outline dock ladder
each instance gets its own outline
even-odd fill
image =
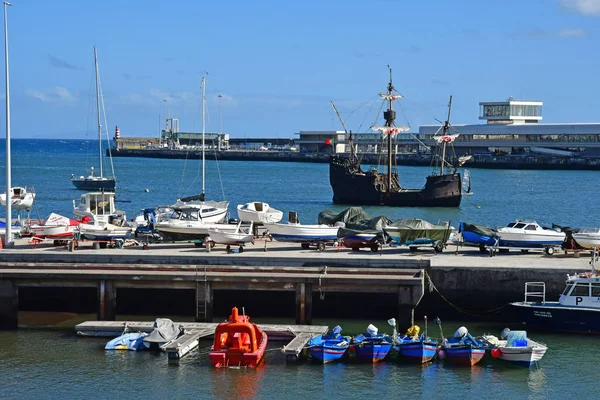
[[[200,277],[198,274],[198,267],[196,267],[196,321],[202,322],[206,321],[207,313],[207,301],[206,297],[207,293],[207,285],[208,285],[206,277],[206,266],[204,266],[204,272]]]
[[[545,282],[525,282],[525,297],[524,302],[529,303],[538,302],[536,301],[530,301],[529,299],[537,300],[541,298],[541,303],[545,303]]]

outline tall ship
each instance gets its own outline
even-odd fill
[[[390,78],[386,92],[379,95],[387,105],[387,109],[382,113],[385,121],[384,126],[371,126],[371,129],[382,133],[387,142],[386,157],[387,172],[380,172],[377,167],[364,172],[361,166],[361,158],[356,153],[350,132],[348,140],[350,151],[348,156],[344,155],[332,154],[330,161],[330,183],[333,190],[333,202],[337,204],[362,205],[375,205],[409,207],[459,207],[462,197],[462,179],[458,169],[466,159],[457,160],[452,164],[446,160],[447,146],[453,142],[459,134],[449,134],[450,123],[449,122],[452,96],[449,103],[448,118],[441,129],[442,133],[433,137],[437,143],[432,164],[436,167],[433,173],[427,177],[424,187],[420,189],[412,189],[404,188],[400,183],[399,175],[394,165],[393,139],[400,133],[409,131],[411,127],[395,125],[396,112],[393,108],[393,102],[404,97],[395,90],[392,79],[392,69],[389,68]]]

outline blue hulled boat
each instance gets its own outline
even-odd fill
[[[479,246],[481,251],[486,251],[486,246],[492,246],[496,244],[497,240],[496,232],[490,228],[486,226],[473,224],[466,222],[460,222],[459,227],[459,232],[461,233],[464,243],[473,244]]]
[[[467,329],[464,327],[460,327],[456,332],[453,337],[445,339],[444,340],[441,346],[439,357],[447,362],[451,364],[467,366],[472,366],[476,364],[482,359],[485,354],[486,349],[486,345],[469,334]]]
[[[437,351],[438,343],[437,341],[430,338],[425,334],[423,335],[419,335],[420,329],[417,325],[412,325],[404,335],[396,338],[394,347],[398,352],[400,359],[409,362],[422,364],[431,361],[435,356]]]
[[[350,344],[350,338],[341,335],[342,329],[339,325],[334,327],[330,334],[317,336],[309,341],[308,345],[310,348],[310,354],[313,360],[325,363],[335,361],[343,357]]]
[[[352,341],[356,354],[357,358],[362,361],[375,363],[384,360],[387,356],[393,345],[393,338],[385,334],[377,334],[378,330],[374,325],[369,325],[367,329],[367,333],[356,336]]]
[[[142,332],[129,332],[131,333],[126,333],[108,342],[105,346],[105,350],[125,350],[138,351],[147,349],[150,347],[144,342],[144,338],[149,334]]]

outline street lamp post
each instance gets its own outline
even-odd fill
[[[221,104],[221,100],[223,96],[220,94],[218,95],[219,101],[219,131],[218,148],[219,152],[221,150],[222,130],[222,115]]]

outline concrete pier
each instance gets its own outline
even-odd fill
[[[195,319],[200,322],[212,322],[214,313],[216,293],[250,293],[259,297],[266,293],[289,293],[296,307],[286,311],[288,317],[295,317],[297,324],[311,324],[314,313],[313,302],[340,294],[351,296],[391,296],[386,308],[397,318],[399,327],[413,324],[415,307],[442,297],[460,308],[476,312],[492,309],[512,301],[522,301],[525,281],[545,281],[548,301],[556,299],[563,289],[567,273],[590,271],[589,258],[585,253],[578,257],[572,255],[511,252],[492,257],[473,248],[448,248],[439,255],[428,249],[411,252],[404,248],[385,247],[377,253],[330,247],[321,252],[311,249],[301,249],[299,245],[271,242],[266,253],[261,242],[247,246],[244,253],[227,254],[223,246],[217,246],[209,252],[190,243],[171,243],[151,244],[147,250],[135,246],[118,249],[79,249],[71,252],[65,247],[55,247],[49,244],[40,244],[32,248],[26,240],[16,241],[14,249],[0,249],[0,329],[13,329],[18,326],[19,288],[41,288],[48,287],[89,288],[96,291],[98,319],[108,321],[117,317],[120,290],[139,289],[165,290],[182,289],[195,293]],[[426,284],[432,291],[425,291]]]

